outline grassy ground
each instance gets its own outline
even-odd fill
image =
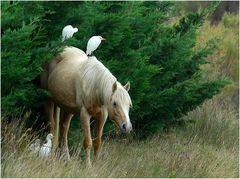
[[[5,136],[10,139],[6,142],[3,141],[2,156],[2,164],[1,173],[2,177],[239,177],[238,170],[239,153],[238,142],[238,121],[236,115],[232,110],[221,107],[215,103],[214,99],[207,102],[202,106],[188,114],[184,119],[190,123],[183,128],[175,128],[167,134],[157,135],[145,141],[137,141],[130,138],[123,139],[107,140],[104,142],[100,159],[90,168],[85,168],[84,157],[78,154],[83,153],[82,146],[71,150],[72,158],[68,162],[55,157],[44,159],[30,156],[24,146],[29,142],[30,137],[26,135],[22,135],[16,138],[10,133],[7,134],[7,130],[2,130],[6,132]]]
[[[187,122],[185,126],[173,128],[167,133],[157,135],[144,141],[140,141],[129,138],[108,139],[104,140],[101,156],[99,160],[94,164],[92,168],[86,168],[84,161],[84,152],[81,145],[71,149],[71,161],[65,161],[56,157],[45,159],[29,156],[26,145],[32,142],[34,137],[30,131],[25,131],[22,127],[17,124],[7,125],[2,124],[1,153],[1,177],[194,177],[239,177],[239,142],[238,99],[238,70],[238,61],[239,57],[238,46],[239,35],[238,34],[238,16],[234,16],[226,15],[221,23],[217,26],[213,27],[206,23],[200,31],[199,45],[214,36],[223,37],[219,44],[219,48],[213,55],[209,57],[211,64],[203,66],[206,78],[213,79],[226,76],[233,80],[232,84],[224,89],[221,94],[216,96],[182,118]]]

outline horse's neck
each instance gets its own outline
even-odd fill
[[[110,104],[110,100],[112,95],[112,87],[116,79],[115,78],[114,76],[111,80],[111,82],[109,82],[109,81],[102,85],[101,86],[101,92],[102,90],[101,96],[101,100],[104,106],[105,105],[107,108]]]
[[[92,58],[89,58],[89,59],[83,62],[81,68],[82,69],[80,73],[79,74],[79,78],[77,78],[77,89],[76,94],[77,100],[81,99],[86,108],[94,108],[92,107],[97,106],[107,105],[109,104],[112,92],[112,86],[116,79],[107,68],[96,59]],[[77,101],[77,104],[81,104],[81,101]]]
[[[102,85],[97,89],[93,89],[93,90],[90,95],[86,95],[85,97],[84,104],[86,108],[94,110],[98,108],[99,107],[101,108],[104,104],[104,106],[108,106],[109,105],[110,97],[111,99],[111,94],[109,94],[108,89],[113,87],[106,84],[107,85]]]

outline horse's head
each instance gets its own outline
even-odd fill
[[[112,94],[108,111],[110,119],[114,121],[119,127],[122,133],[129,133],[132,129],[132,125],[130,121],[129,114],[129,109],[132,105],[131,99],[128,93],[128,92],[130,88],[130,82],[129,82],[124,86],[122,86],[119,82],[115,82],[112,87]]]

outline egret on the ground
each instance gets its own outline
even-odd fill
[[[100,36],[94,36],[90,38],[87,44],[87,48],[86,53],[87,55],[91,55],[93,52],[94,51],[97,49],[100,44],[102,40],[106,40],[106,39]]]
[[[68,25],[64,27],[62,31],[62,41],[63,41],[72,37],[74,33],[78,32],[78,28],[74,28],[70,25]]]
[[[37,154],[38,154],[38,153],[40,149],[40,139],[37,139],[33,142],[35,143],[33,143],[29,146],[30,154],[34,154],[32,155]]]
[[[52,142],[53,136],[50,132],[50,134],[48,134],[46,138],[47,142],[48,143],[43,144],[40,149],[39,154],[40,156],[45,157],[49,156],[51,154]]]

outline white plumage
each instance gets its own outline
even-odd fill
[[[78,32],[78,28],[74,28],[70,25],[68,25],[64,27],[62,31],[62,41],[63,41],[72,37],[74,33]]]
[[[33,142],[35,143],[33,143],[29,146],[30,154],[34,155],[38,154],[38,153],[40,149],[40,139],[37,139]]]
[[[87,44],[87,48],[86,53],[87,55],[91,55],[93,52],[94,51],[97,49],[100,44],[102,40],[107,40],[105,39],[100,36],[94,36],[90,38]]]
[[[48,134],[46,138],[47,142],[48,143],[43,144],[41,148],[40,147],[39,155],[43,157],[46,157],[50,155],[51,154],[52,142],[53,135],[51,133],[49,134]]]

